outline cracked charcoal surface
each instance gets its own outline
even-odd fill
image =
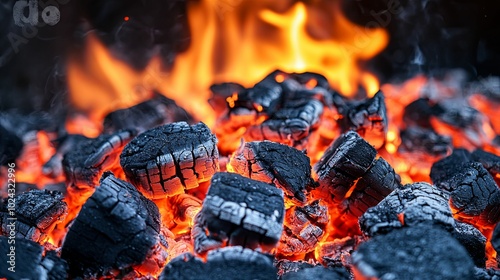
[[[282,107],[261,124],[250,126],[247,130],[245,137],[246,141],[267,140],[283,143],[297,147],[303,147],[308,137],[312,131],[318,124],[321,115],[323,111],[323,104],[317,100],[311,100],[303,99],[301,100],[287,100]]]
[[[443,136],[438,134],[432,130],[413,126],[403,130],[400,134],[402,143],[399,147],[399,151],[411,153],[423,153],[434,156],[444,156],[448,154],[452,151],[453,147],[451,137],[447,136]]]
[[[385,136],[387,129],[388,122],[385,101],[383,93],[380,91],[375,94],[373,98],[367,99],[363,101],[351,101],[338,105],[338,111],[343,117],[338,120],[338,122],[343,132],[351,130],[358,132],[360,135],[377,148],[380,148],[383,144],[385,140]]]
[[[113,134],[107,135],[102,134],[97,138],[84,141],[72,150],[65,154],[62,163],[67,183],[71,186],[75,186],[80,187],[81,185],[91,187],[96,186],[101,175],[111,166],[114,161],[118,157],[121,150],[135,135],[134,131],[124,130]]]
[[[329,190],[332,195],[334,195],[334,200],[341,201],[358,178],[362,176],[373,165],[377,152],[371,145],[360,137],[356,132],[351,131],[340,136],[325,152],[319,162],[315,164],[314,169],[318,176],[318,181],[321,187]]]
[[[252,250],[237,246],[235,247],[227,247],[209,252],[207,258],[207,262],[188,253],[179,256],[170,261],[163,271],[159,278],[161,280],[167,280],[171,279],[182,280],[228,279],[255,280],[263,280],[276,279],[277,271],[273,265],[273,261],[272,257]]]
[[[129,108],[117,110],[110,113],[104,118],[103,129],[105,133],[112,133],[124,129],[136,129],[139,133],[163,124],[181,121],[192,122],[192,117],[183,109],[177,105],[174,101],[156,92],[153,97],[144,102],[138,104]]]
[[[459,241],[462,246],[467,250],[470,256],[474,262],[476,266],[481,267],[485,267],[486,257],[486,248],[485,250],[486,242],[486,238],[478,229],[471,225],[463,222],[456,221],[455,228],[453,232],[452,231],[452,236]]]
[[[32,241],[20,238],[10,239],[4,236],[0,236],[0,250],[2,253],[0,256],[0,261],[3,265],[0,265],[0,278],[15,279],[40,279],[61,280],[68,279],[68,266],[65,261],[58,257],[54,251],[49,251],[44,254],[43,247]],[[10,264],[8,264],[10,251],[10,246],[15,246],[15,272],[8,271]]]
[[[455,225],[451,210],[448,203],[448,196],[434,186],[426,183],[420,183],[408,184],[395,190],[374,207],[368,209],[359,219],[360,228],[365,235],[372,236],[389,232],[397,228],[406,227],[412,227],[421,224],[426,224],[437,225],[447,230],[452,231]]]
[[[198,187],[200,183],[210,180],[213,174],[219,170],[219,155],[217,147],[217,140],[206,125],[201,123],[191,126],[184,122],[179,122],[161,126],[147,131],[139,135],[124,148],[120,158],[120,163],[123,168],[128,179],[147,197],[157,199],[184,193],[185,189],[190,189]]]
[[[356,186],[352,193],[344,202],[344,206],[347,210],[347,212],[357,217],[361,216],[367,209],[376,205],[394,190],[401,187],[401,180],[394,170],[383,158],[378,158],[371,168],[357,181]]]
[[[487,269],[481,268],[477,268],[476,266],[475,272],[474,279],[479,280],[496,280],[500,279],[500,271],[496,269],[492,268]]]
[[[284,229],[278,246],[278,250],[280,254],[288,256],[304,254],[313,251],[318,243],[322,240],[325,232],[325,228],[329,218],[328,213],[328,207],[324,204],[317,200],[303,207],[299,207],[295,206],[287,210],[284,224]]]
[[[329,280],[333,279],[340,280],[347,280],[351,279],[348,271],[344,268],[326,268],[322,266],[317,266],[310,268],[305,268],[301,269],[296,272],[290,272],[283,275],[281,279],[284,280]]]
[[[495,177],[498,174],[500,174],[500,157],[494,154],[485,151],[481,149],[476,149],[471,155],[472,159],[476,161],[481,163],[488,171],[491,175]]]
[[[315,183],[311,176],[310,159],[302,152],[294,148],[281,144],[267,141],[246,143],[230,158],[230,164],[237,173],[250,178],[268,183],[272,183],[281,188],[289,198],[293,198],[302,204],[306,202],[306,192],[315,187]]]
[[[284,207],[283,192],[274,186],[247,178],[237,174],[229,173],[216,173],[212,179],[211,184],[201,210],[195,218],[195,224],[191,233],[194,241],[195,251],[201,253],[221,246],[226,242],[230,245],[239,245],[250,248],[261,247],[266,250],[275,246],[279,239],[282,231],[284,215]]]
[[[474,162],[466,165],[462,170],[449,180],[449,186],[451,190],[451,204],[457,211],[459,215],[468,218],[479,216],[479,220],[490,224],[496,224],[500,218],[500,213],[497,212],[500,205],[500,190],[491,176],[488,172],[480,163]]]
[[[430,176],[434,184],[439,187],[446,190],[451,191],[451,188],[449,184],[450,179],[456,174],[460,173],[466,164],[472,161],[471,155],[467,150],[463,149],[454,149],[451,155],[440,160],[434,163],[432,167],[430,172]]]
[[[360,245],[353,255],[353,261],[357,270],[367,277],[375,277],[382,279],[473,279],[475,270],[473,262],[466,251],[457,240],[451,237],[449,233],[441,229],[428,225],[420,225],[415,227],[411,227],[395,230],[385,235],[377,236]]]
[[[158,242],[160,229],[160,218],[158,209],[155,204],[144,197],[130,184],[115,177],[111,174],[105,174],[101,180],[100,185],[84,205],[68,231],[62,247],[62,257],[69,263],[71,276],[83,276],[87,277],[106,274],[112,269],[126,269],[143,262],[153,246]]]
[[[57,178],[63,175],[63,165],[62,163],[64,155],[75,149],[78,150],[80,145],[82,145],[91,141],[91,139],[79,134],[67,134],[55,140],[55,145],[57,149],[56,153],[43,165],[42,170],[44,175],[49,176],[53,178]]]
[[[16,236],[38,242],[44,241],[54,226],[65,218],[67,214],[68,208],[67,204],[62,200],[64,196],[60,192],[44,190],[32,190],[16,196],[15,206],[16,228]],[[5,201],[0,210],[0,233],[7,236],[10,231],[7,227],[11,216],[7,207],[7,201]]]

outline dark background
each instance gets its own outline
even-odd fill
[[[14,24],[13,15],[14,0],[0,0],[0,107],[0,111],[14,108],[24,113],[40,110],[48,111],[66,109],[65,59],[70,52],[77,50],[82,46],[84,33],[95,28],[103,41],[112,48],[117,56],[137,68],[143,67],[152,54],[151,49],[159,50],[166,65],[172,62],[176,53],[183,51],[189,46],[189,34],[186,15],[186,2],[195,0],[64,0],[65,4],[52,0],[39,2],[39,6],[48,5],[58,6],[61,16],[60,22],[54,26],[38,26],[34,36],[18,43],[18,52],[14,51],[11,41],[13,37],[23,39],[23,29]],[[482,0],[425,0],[344,0],[343,8],[352,21],[365,25],[382,18],[382,23],[391,35],[388,47],[367,66],[378,74],[382,82],[405,79],[420,71],[435,76],[445,69],[456,68],[465,69],[472,80],[480,76],[500,75],[500,1]],[[396,5],[399,13],[393,13],[387,8]],[[124,16],[129,16],[131,20],[124,22]],[[315,0],[304,1],[314,5]]]

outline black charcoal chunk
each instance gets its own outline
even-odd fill
[[[354,189],[352,192],[343,203],[343,207],[347,210],[348,213],[356,217],[361,216],[367,209],[376,205],[394,190],[402,186],[401,183],[401,179],[398,174],[396,174],[393,168],[382,158],[378,158],[370,169],[358,180]]]
[[[322,241],[326,231],[325,229],[329,219],[327,205],[317,200],[303,207],[294,206],[288,209],[287,210],[284,223],[284,229],[278,246],[278,250],[281,255],[290,256],[298,256],[313,251],[320,241]]]
[[[256,141],[246,143],[240,147],[240,149],[233,154],[230,160],[230,164],[236,173],[250,178],[268,183],[273,183],[284,191],[286,196],[302,204],[306,202],[306,192],[315,187],[315,183],[311,176],[311,172],[310,159],[302,152],[294,148],[281,144],[268,141]]]
[[[11,230],[15,230],[16,237],[28,239],[37,242],[41,242],[46,241],[48,235],[56,225],[66,217],[68,210],[68,206],[63,200],[63,196],[60,192],[44,190],[32,190],[16,196],[14,205],[10,204],[6,199],[0,210],[0,222],[1,226],[0,231],[1,235],[8,235]],[[12,228],[11,224],[12,218],[15,218],[15,228]]]
[[[451,99],[447,99],[433,106],[434,115],[435,115],[444,123],[456,127],[464,129],[469,128],[476,130],[482,129],[482,114],[478,111],[461,100]]]
[[[486,269],[484,268],[480,268],[476,267],[475,272],[474,279],[477,280],[499,280],[500,278],[500,271],[494,268],[490,268]]]
[[[78,150],[80,146],[91,141],[90,139],[82,135],[76,134],[67,134],[55,140],[54,143],[56,147],[56,153],[43,165],[42,169],[43,175],[49,176],[53,178],[57,178],[63,174],[63,166],[62,162],[65,154],[69,153],[74,150]]]
[[[323,105],[320,101],[313,99],[303,99],[297,100],[289,100],[284,103],[283,107],[278,110],[262,123],[248,127],[245,138],[248,141],[268,140],[282,143],[296,147],[304,147],[309,136],[319,123],[320,118],[323,111]]]
[[[454,149],[451,155],[436,162],[433,165],[430,172],[430,176],[434,184],[439,187],[446,190],[451,191],[451,187],[449,185],[449,180],[457,174],[461,172],[466,164],[472,161],[472,157],[468,151],[464,149]]]
[[[177,257],[170,261],[161,274],[158,280],[167,280],[171,279],[182,280],[228,279],[253,280],[265,280],[276,279],[277,273],[276,269],[273,265],[273,261],[272,257],[249,249],[237,246],[223,248],[209,252],[207,258],[206,262],[189,253],[184,254]]]
[[[357,179],[364,175],[373,164],[377,153],[375,149],[355,132],[351,131],[340,136],[325,152],[321,159],[313,168],[318,175],[318,181],[321,187],[329,190],[334,197],[334,200],[339,201],[343,200],[345,196],[354,184]]]
[[[0,256],[0,278],[17,280],[26,279],[42,279],[59,280],[68,279],[68,266],[66,262],[57,256],[55,252],[51,251],[44,253],[43,247],[32,241],[20,238],[9,238],[4,236],[0,236],[0,250],[2,253]]]
[[[62,162],[67,184],[78,188],[87,187],[93,188],[97,185],[100,177],[104,172],[113,167],[122,149],[135,135],[135,131],[128,130],[124,130],[113,134],[108,135],[104,134],[94,139],[89,139],[77,146],[72,150],[65,154]]]
[[[159,240],[160,226],[160,216],[157,206],[142,195],[131,184],[116,178],[111,174],[104,174],[103,178],[93,194],[87,201],[70,227],[62,247],[62,258],[66,260],[70,267],[70,275],[75,276],[93,277],[107,274],[114,269],[125,270],[132,266],[141,264]]]
[[[219,171],[219,157],[216,138],[205,124],[201,123],[191,126],[185,122],[176,122],[178,123],[167,124],[147,131],[139,135],[124,148],[120,158],[120,163],[127,177],[146,197],[157,199],[184,193],[186,189],[192,189],[198,187],[200,183],[208,181],[215,172]]]
[[[339,280],[347,280],[351,279],[348,271],[344,268],[326,268],[322,266],[318,266],[310,268],[306,268],[299,270],[296,272],[290,272],[282,276],[281,280],[334,280],[332,279]]]
[[[15,161],[20,155],[23,147],[23,143],[21,139],[15,133],[11,132],[6,129],[0,124],[0,166],[7,165],[7,164]]]
[[[163,124],[181,121],[192,122],[192,117],[183,109],[177,105],[174,101],[156,92],[153,97],[132,107],[118,110],[112,112],[107,115],[104,120],[103,129],[105,133],[112,133],[124,129],[136,129],[139,133]]]
[[[191,232],[194,242],[195,252],[202,253],[226,244],[232,245],[239,245],[253,249],[260,247],[265,250],[269,250],[276,245],[282,233],[284,214],[284,207],[283,192],[274,186],[247,178],[237,174],[229,173],[216,173],[212,179],[211,184],[201,210],[195,218],[195,223]]]
[[[329,83],[326,77],[320,74],[311,72],[306,72],[302,73],[294,73],[290,74],[290,78],[300,83],[301,85],[310,87],[315,88],[329,89],[330,87]],[[310,81],[314,81],[313,85]]]
[[[398,148],[400,152],[411,153],[423,153],[434,157],[445,156],[452,152],[453,147],[451,137],[447,136],[443,136],[438,134],[432,130],[418,127],[412,126],[400,132],[401,140],[401,144]]]
[[[404,123],[410,126],[414,125],[418,127],[427,128],[431,128],[430,119],[434,114],[433,105],[428,98],[421,98],[414,101],[407,105],[404,111],[403,118]]]
[[[375,97],[362,101],[353,101],[344,103],[344,105],[337,108],[342,117],[338,121],[339,124],[344,133],[351,130],[356,132],[377,148],[380,148],[383,144],[385,140],[385,136],[387,129],[388,122],[385,102],[383,93],[380,91],[373,96]]]
[[[500,205],[500,190],[492,177],[484,167],[480,163],[474,162],[466,165],[447,182],[450,190],[451,204],[457,212],[457,214],[465,218],[471,218],[478,219],[479,222],[483,222],[489,224],[496,224],[500,218],[500,214],[497,209]]]
[[[475,269],[474,264],[467,252],[449,233],[441,229],[428,225],[420,225],[415,227],[411,227],[395,230],[385,235],[377,236],[360,245],[353,255],[353,262],[358,272],[367,278],[388,279],[473,279]]]
[[[476,149],[471,155],[472,159],[476,161],[481,163],[488,171],[491,175],[495,177],[499,174],[500,174],[500,156],[487,152],[481,149]]]
[[[420,183],[408,184],[395,190],[374,207],[368,209],[359,219],[360,228],[365,235],[372,236],[389,232],[396,228],[407,227],[412,227],[421,224],[426,224],[437,225],[447,230],[452,231],[455,225],[451,210],[448,203],[448,196],[434,186],[427,183],[422,182]]]
[[[471,225],[463,222],[456,221],[455,228],[453,232],[452,231],[452,236],[459,241],[462,246],[467,250],[470,256],[474,262],[476,266],[481,267],[485,267],[486,259],[486,248],[485,250],[486,242],[486,238],[478,229]]]

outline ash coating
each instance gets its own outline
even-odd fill
[[[409,227],[395,230],[385,235],[376,236],[361,244],[353,255],[353,261],[356,268],[361,274],[367,277],[376,277],[380,279],[474,279],[474,264],[467,252],[449,233],[442,229],[429,225],[419,225],[414,227]]]

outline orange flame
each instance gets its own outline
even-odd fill
[[[117,109],[131,106],[146,99],[155,89],[174,100],[197,118],[211,126],[215,121],[215,115],[206,101],[210,98],[209,87],[214,83],[234,81],[250,87],[276,68],[291,72],[313,71],[327,76],[334,88],[347,95],[355,94],[361,86],[371,95],[379,89],[378,79],[372,74],[362,69],[362,63],[373,57],[387,45],[388,39],[387,32],[380,28],[367,28],[353,24],[342,14],[339,1],[325,1],[310,3],[288,1],[250,0],[205,0],[188,2],[188,15],[192,38],[190,48],[176,58],[171,72],[163,73],[159,57],[154,57],[144,71],[137,71],[114,57],[92,32],[88,37],[82,57],[73,56],[68,66],[68,81],[72,103],[95,123],[99,123],[105,114]]]

